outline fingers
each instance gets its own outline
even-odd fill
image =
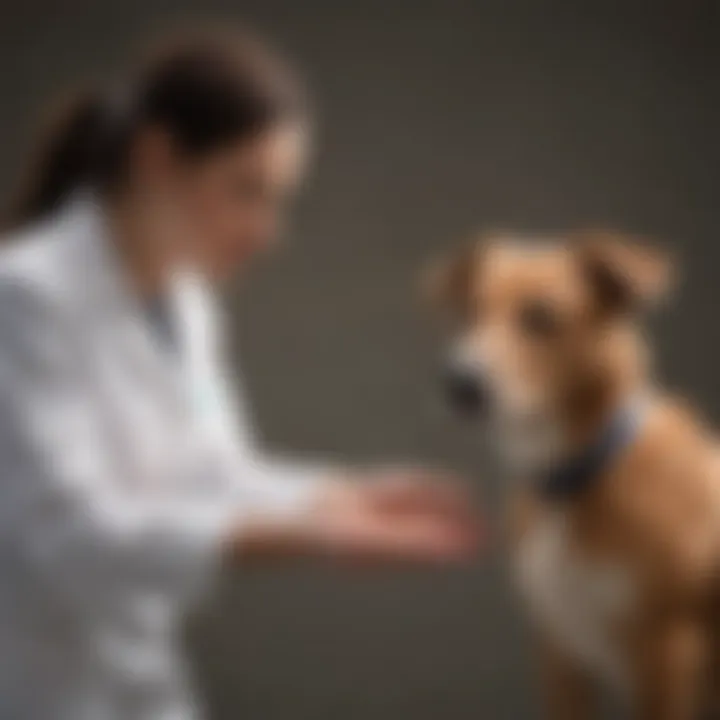
[[[454,475],[421,468],[396,468],[365,475],[359,482],[345,481],[331,486],[306,520],[306,533],[310,544],[318,549],[321,554],[348,562],[405,563],[434,563],[467,561],[480,547],[483,536],[478,509],[467,484]]]
[[[371,487],[372,498],[379,506],[387,511],[406,512],[427,512],[433,514],[445,514],[465,519],[476,513],[476,503],[468,484],[455,475],[420,470],[422,471],[397,471],[379,476]]]
[[[388,560],[417,562],[460,561],[471,558],[480,546],[483,535],[477,515],[467,512],[462,515],[440,511],[436,508],[416,510],[404,507],[400,510],[383,508],[370,504],[357,508],[335,524],[335,548],[365,557],[369,556]]]
[[[379,563],[440,564],[467,561],[473,557],[478,547],[478,535],[467,528],[458,528],[427,520],[404,524],[399,527],[386,524],[373,527],[353,538],[348,549],[353,560],[381,562]]]

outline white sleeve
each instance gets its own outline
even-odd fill
[[[229,502],[227,497],[167,497],[154,499],[133,493],[116,480],[96,407],[77,358],[72,357],[73,345],[40,292],[13,279],[0,278],[0,536],[17,552],[50,589],[93,613],[131,583],[152,583],[169,593],[193,592],[217,559],[220,540],[239,514],[240,506]]]
[[[247,408],[241,396],[240,388],[234,387],[223,364],[219,361],[213,381],[219,395],[215,406],[222,416],[221,421],[229,433],[231,483],[237,496],[249,507],[274,514],[289,515],[301,513],[315,501],[327,481],[337,473],[336,467],[331,463],[309,459],[268,453],[257,440]]]

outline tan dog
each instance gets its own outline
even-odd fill
[[[530,242],[509,236],[490,238],[453,257],[436,272],[432,286],[437,295],[464,325],[448,373],[448,391],[462,411],[486,410],[501,447],[518,479],[512,512],[514,556],[519,581],[543,641],[549,718],[581,720],[595,716],[594,685],[606,684],[625,698],[635,718],[646,720],[694,720],[709,704],[717,713],[720,691],[715,674],[719,648],[720,480],[715,440],[691,412],[653,387],[639,321],[642,311],[662,298],[669,286],[671,261],[650,247],[616,235],[596,232],[575,238]]]

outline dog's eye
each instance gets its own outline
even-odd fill
[[[560,322],[557,314],[551,307],[544,303],[537,301],[529,303],[521,308],[519,316],[519,324],[523,332],[530,337],[542,339],[553,337],[557,334],[560,328]]]

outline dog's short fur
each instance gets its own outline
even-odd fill
[[[720,547],[720,471],[715,439],[690,410],[653,387],[640,320],[642,313],[667,295],[672,275],[671,259],[646,244],[615,234],[601,232],[531,241],[503,234],[481,240],[436,268],[431,281],[432,290],[462,324],[451,373],[474,385],[475,398],[487,396],[493,428],[519,482],[514,485],[511,522],[517,577],[536,624],[545,655],[547,699],[550,718],[580,720],[594,716],[594,684],[607,684],[627,700],[635,717],[644,720],[694,720],[707,702],[720,712],[720,689],[717,685]],[[541,496],[532,485],[543,468],[589,445],[618,407],[635,401],[643,404],[642,424],[632,442],[609,461],[596,482],[578,496],[558,503]]]

